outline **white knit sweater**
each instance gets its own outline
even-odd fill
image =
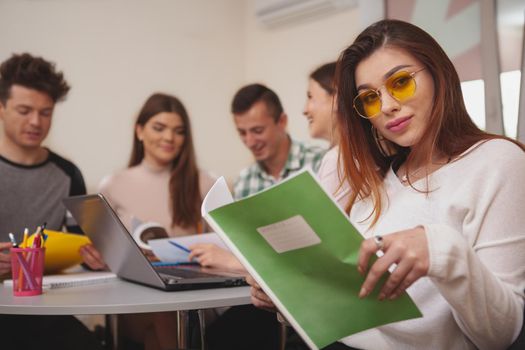
[[[429,179],[430,193],[425,194],[403,185],[391,168],[386,176],[384,184],[387,201],[379,220],[373,228],[369,229],[369,216],[372,206],[369,200],[356,202],[349,218],[366,238],[378,233],[383,235],[421,225],[425,228],[430,256],[429,276],[419,279],[407,291],[423,313],[423,318],[399,322],[365,331],[343,339],[344,344],[365,349],[505,349],[520,332],[523,318],[525,271],[525,152],[506,140],[492,140],[475,145],[458,159],[444,166],[432,174]],[[338,187],[337,156],[328,154],[319,172],[322,184],[332,193]],[[348,198],[348,185],[335,196],[343,208]],[[417,189],[426,190],[426,180],[422,179],[414,184]]]

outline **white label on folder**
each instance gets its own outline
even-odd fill
[[[265,226],[257,228],[257,230],[273,248],[276,252],[281,253],[314,245],[321,243],[321,241],[319,237],[301,215],[297,215],[288,219]]]

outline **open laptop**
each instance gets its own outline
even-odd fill
[[[246,285],[244,277],[238,274],[223,271],[219,272],[197,266],[184,266],[156,267],[151,264],[102,194],[69,197],[63,200],[66,207],[71,213],[84,232],[91,240],[94,245],[99,251],[112,272],[124,279],[168,291],[187,290],[236,286]]]

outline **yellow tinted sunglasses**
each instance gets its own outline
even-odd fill
[[[382,106],[380,89],[384,86],[386,90],[393,98],[399,102],[403,102],[414,96],[416,89],[416,83],[414,77],[415,74],[425,69],[423,68],[411,73],[406,71],[399,71],[390,76],[381,87],[374,89],[368,89],[361,92],[354,98],[353,105],[354,108],[360,116],[367,119],[371,119],[377,116],[381,113]]]

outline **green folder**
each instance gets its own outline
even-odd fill
[[[423,316],[406,293],[395,300],[378,301],[379,286],[365,299],[357,298],[364,279],[357,271],[357,260],[359,248],[363,237],[352,225],[345,214],[322,188],[310,171],[304,171],[270,188],[250,197],[221,206],[230,200],[214,198],[224,193],[224,188],[217,188],[218,183],[211,189],[203,204],[203,214],[211,225],[263,289],[269,295],[280,311],[312,349],[322,348],[344,337],[367,329],[394,322]]]

